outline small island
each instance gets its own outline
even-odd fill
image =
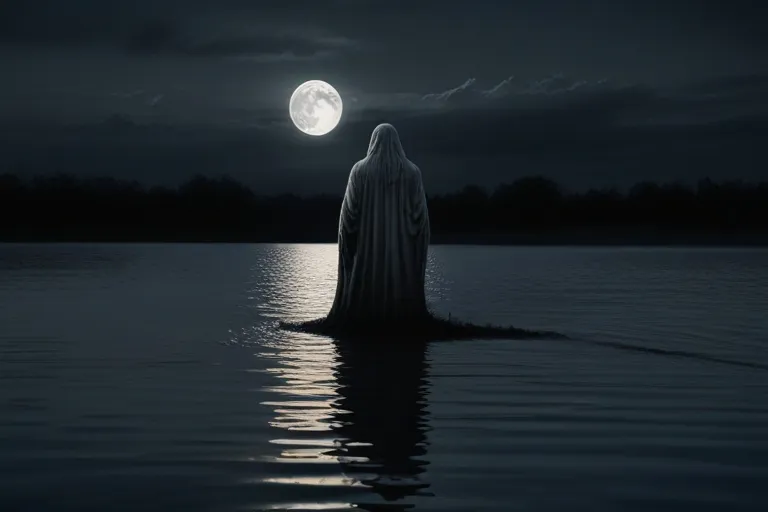
[[[431,312],[419,320],[378,326],[373,330],[370,325],[352,325],[346,324],[341,328],[324,318],[303,322],[282,322],[278,325],[282,330],[327,336],[342,341],[358,341],[363,339],[367,342],[406,343],[495,339],[569,339],[565,335],[550,331],[540,331],[523,329],[510,326],[479,325],[443,318]]]

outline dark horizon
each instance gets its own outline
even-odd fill
[[[625,193],[614,187],[571,192],[548,177],[528,176],[489,190],[470,184],[450,194],[434,194],[426,188],[434,243],[527,244],[681,244],[768,245],[768,182],[749,183],[742,180],[713,181],[705,177],[692,187],[679,183],[638,182]],[[9,173],[0,176],[0,214],[4,220],[0,234],[0,241],[84,241],[335,242],[342,194],[259,194],[240,182],[225,176],[214,178],[198,176],[174,188],[144,186],[136,181],[121,181],[110,177],[84,178],[64,174],[40,176],[29,180]]]

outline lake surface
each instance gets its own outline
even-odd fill
[[[275,321],[309,319],[325,315],[335,293],[336,245],[212,245],[0,244],[0,511],[82,511],[397,510],[470,511],[561,510],[768,510],[768,250],[752,249],[509,247],[432,246],[427,280],[429,300],[437,311],[462,319],[560,331],[574,338],[569,341],[482,341],[435,343],[424,349],[343,348],[326,338],[275,331]]]

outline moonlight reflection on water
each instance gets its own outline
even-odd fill
[[[264,483],[310,486],[342,487],[363,492],[354,504],[357,508],[376,507],[375,501],[386,500],[394,510],[408,508],[408,497],[430,495],[424,491],[429,485],[422,476],[428,463],[424,458],[427,453],[427,371],[426,346],[392,349],[339,343],[315,336],[296,336],[289,342],[256,355],[276,362],[266,371],[276,377],[277,383],[266,389],[277,397],[261,404],[273,409],[274,418],[269,424],[279,432],[269,443],[279,446],[279,454],[268,459],[271,463],[300,465],[337,464],[339,474],[305,475],[293,470],[290,476],[269,476]],[[390,370],[395,364],[399,369],[394,377]]]
[[[290,465],[291,469],[270,471],[263,483],[305,488],[344,488],[355,508],[377,510],[386,502],[389,510],[402,510],[409,507],[411,498],[428,495],[424,477],[427,449],[427,418],[428,366],[426,345],[392,348],[371,346],[364,341],[342,343],[320,336],[261,329],[241,341],[259,347],[256,357],[269,363],[264,371],[273,377],[274,384],[263,389],[272,396],[261,404],[272,410],[270,425],[275,433],[269,442],[277,451],[265,461],[269,464]],[[301,320],[325,313],[333,300],[337,259],[336,246],[287,246],[273,246],[271,277],[265,280],[257,267],[249,295],[262,297],[257,306],[262,315],[274,318]],[[392,367],[399,368],[395,376],[391,371]]]

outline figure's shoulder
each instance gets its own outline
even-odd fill
[[[363,169],[362,160],[360,160],[355,163],[352,167],[349,174],[349,178],[352,179],[359,177]]]
[[[407,160],[407,171],[410,177],[415,180],[421,180],[421,170],[416,164],[409,160]]]
[[[359,160],[352,166],[351,173],[357,173],[364,172],[364,171],[366,167],[366,159],[362,159],[360,160]]]

